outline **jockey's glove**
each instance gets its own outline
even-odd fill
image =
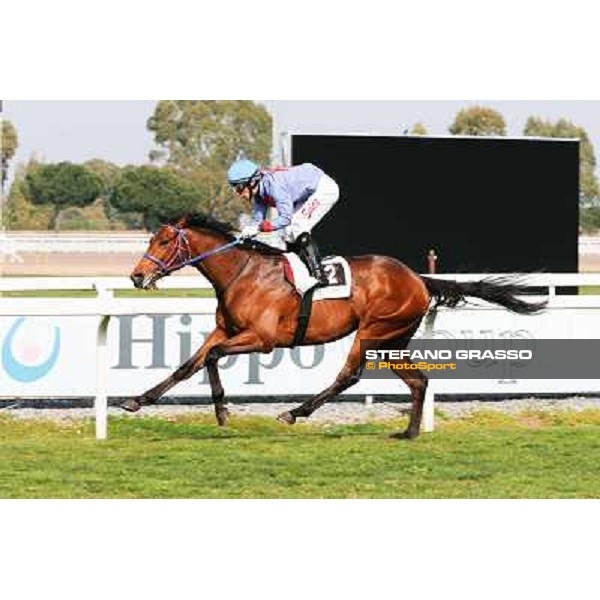
[[[248,225],[243,228],[240,234],[240,238],[245,239],[250,238],[256,236],[259,232],[259,226],[256,224],[250,224],[252,225]]]

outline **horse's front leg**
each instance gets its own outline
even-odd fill
[[[189,359],[185,362],[168,377],[160,383],[144,393],[138,398],[129,398],[120,406],[125,410],[129,412],[136,412],[143,406],[153,404],[169,390],[181,381],[187,379],[202,368],[208,361],[207,357],[213,348],[223,341],[227,339],[227,334],[222,328],[217,328],[211,333],[198,351]]]
[[[221,426],[226,424],[229,414],[228,409],[224,401],[224,390],[222,386],[217,366],[219,358],[227,355],[242,354],[253,352],[268,352],[272,350],[272,346],[268,343],[255,332],[247,330],[212,347],[205,358],[205,362],[209,378],[217,422]]]
[[[271,352],[274,346],[273,342],[265,336],[263,336],[253,330],[245,330],[240,333],[221,342],[213,345],[206,358],[207,363],[210,361],[218,361],[221,357],[229,355],[245,354],[255,352],[259,352],[266,353]]]
[[[222,426],[226,425],[229,414],[228,409],[224,401],[224,390],[221,382],[217,364],[218,360],[207,360],[206,365],[209,378],[216,417],[218,425]]]

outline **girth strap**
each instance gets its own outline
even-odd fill
[[[292,347],[299,345],[303,343],[308,326],[312,311],[313,301],[313,295],[316,288],[314,287],[303,294],[301,301],[298,319],[298,323],[292,344]]]

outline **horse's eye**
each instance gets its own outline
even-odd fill
[[[169,244],[170,241],[168,240],[164,240],[159,243],[159,246],[163,247]]]

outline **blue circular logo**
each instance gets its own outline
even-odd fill
[[[16,334],[19,329],[25,322],[25,317],[19,317],[11,327],[7,335],[2,348],[2,363],[4,368],[10,377],[17,381],[25,383],[30,383],[38,380],[44,377],[54,366],[58,358],[60,347],[60,331],[59,327],[54,327],[54,337],[52,350],[48,358],[42,363],[33,365],[25,364],[17,359],[13,353],[13,341]]]

